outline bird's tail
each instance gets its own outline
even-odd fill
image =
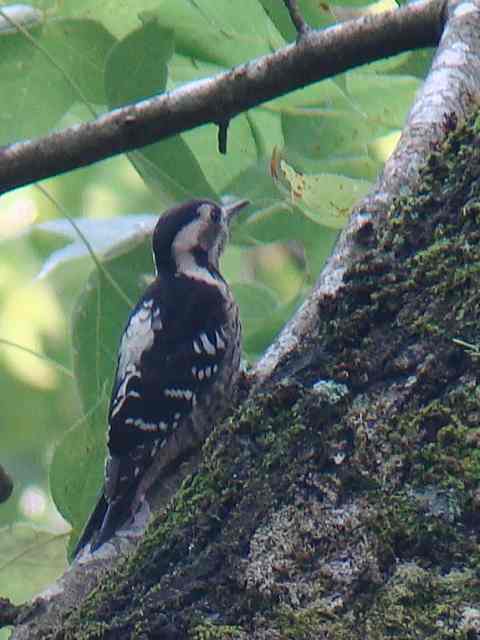
[[[142,447],[136,456],[131,455],[121,456],[110,455],[107,460],[105,483],[102,494],[87,522],[74,553],[75,558],[83,548],[90,544],[90,549],[92,553],[111,538],[126,522],[134,516],[139,506],[139,502],[136,498],[137,490],[143,475],[137,472],[139,468],[146,469],[151,462],[152,458],[150,450]]]
[[[119,496],[111,502],[108,502],[103,492],[87,522],[79,541],[76,546],[74,553],[75,558],[85,546],[90,543],[90,552],[92,553],[97,550],[100,546],[112,538],[118,529],[119,529],[133,516],[132,507],[138,483],[134,482],[124,494]]]
[[[90,516],[86,524],[80,539],[75,548],[74,557],[78,555],[85,546],[90,543],[90,552],[92,553],[97,550],[100,546],[112,538],[118,529],[128,521],[132,516],[131,508],[136,486],[131,488],[133,489],[126,495],[110,503],[108,502],[103,493],[94,510]]]
[[[87,544],[91,543],[96,536],[96,533],[101,530],[109,505],[102,491],[102,494],[88,520],[85,526],[81,536],[75,548],[73,556],[76,557]]]

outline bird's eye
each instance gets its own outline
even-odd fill
[[[221,222],[221,210],[218,208],[213,208],[210,213],[210,218],[213,223],[218,224]]]

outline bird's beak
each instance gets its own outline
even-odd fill
[[[243,199],[224,206],[223,207],[223,211],[225,212],[228,222],[230,223],[234,216],[242,209],[246,206],[250,204],[249,200]]]

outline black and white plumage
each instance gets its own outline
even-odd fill
[[[243,200],[227,207],[206,200],[192,200],[167,211],[160,217],[153,234],[153,254],[157,277],[146,290],[131,313],[121,339],[109,413],[108,452],[103,493],[88,521],[75,551],[75,555],[89,543],[92,553],[112,537],[118,529],[133,517],[141,504],[147,490],[163,468],[203,442],[213,422],[227,407],[240,369],[241,335],[238,308],[228,285],[219,272],[219,260],[228,239],[229,224],[234,214],[249,202]]]

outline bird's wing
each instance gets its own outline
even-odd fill
[[[109,447],[112,454],[121,455],[127,454],[136,446],[152,440],[164,440],[175,429],[183,418],[191,414],[198,401],[215,380],[223,364],[230,337],[225,309],[221,300],[216,304],[203,304],[201,299],[196,300],[198,305],[183,305],[195,318],[185,319],[185,312],[182,316],[169,309],[162,308],[161,303],[147,298],[142,301],[131,315],[121,342],[116,376],[109,414]]]

